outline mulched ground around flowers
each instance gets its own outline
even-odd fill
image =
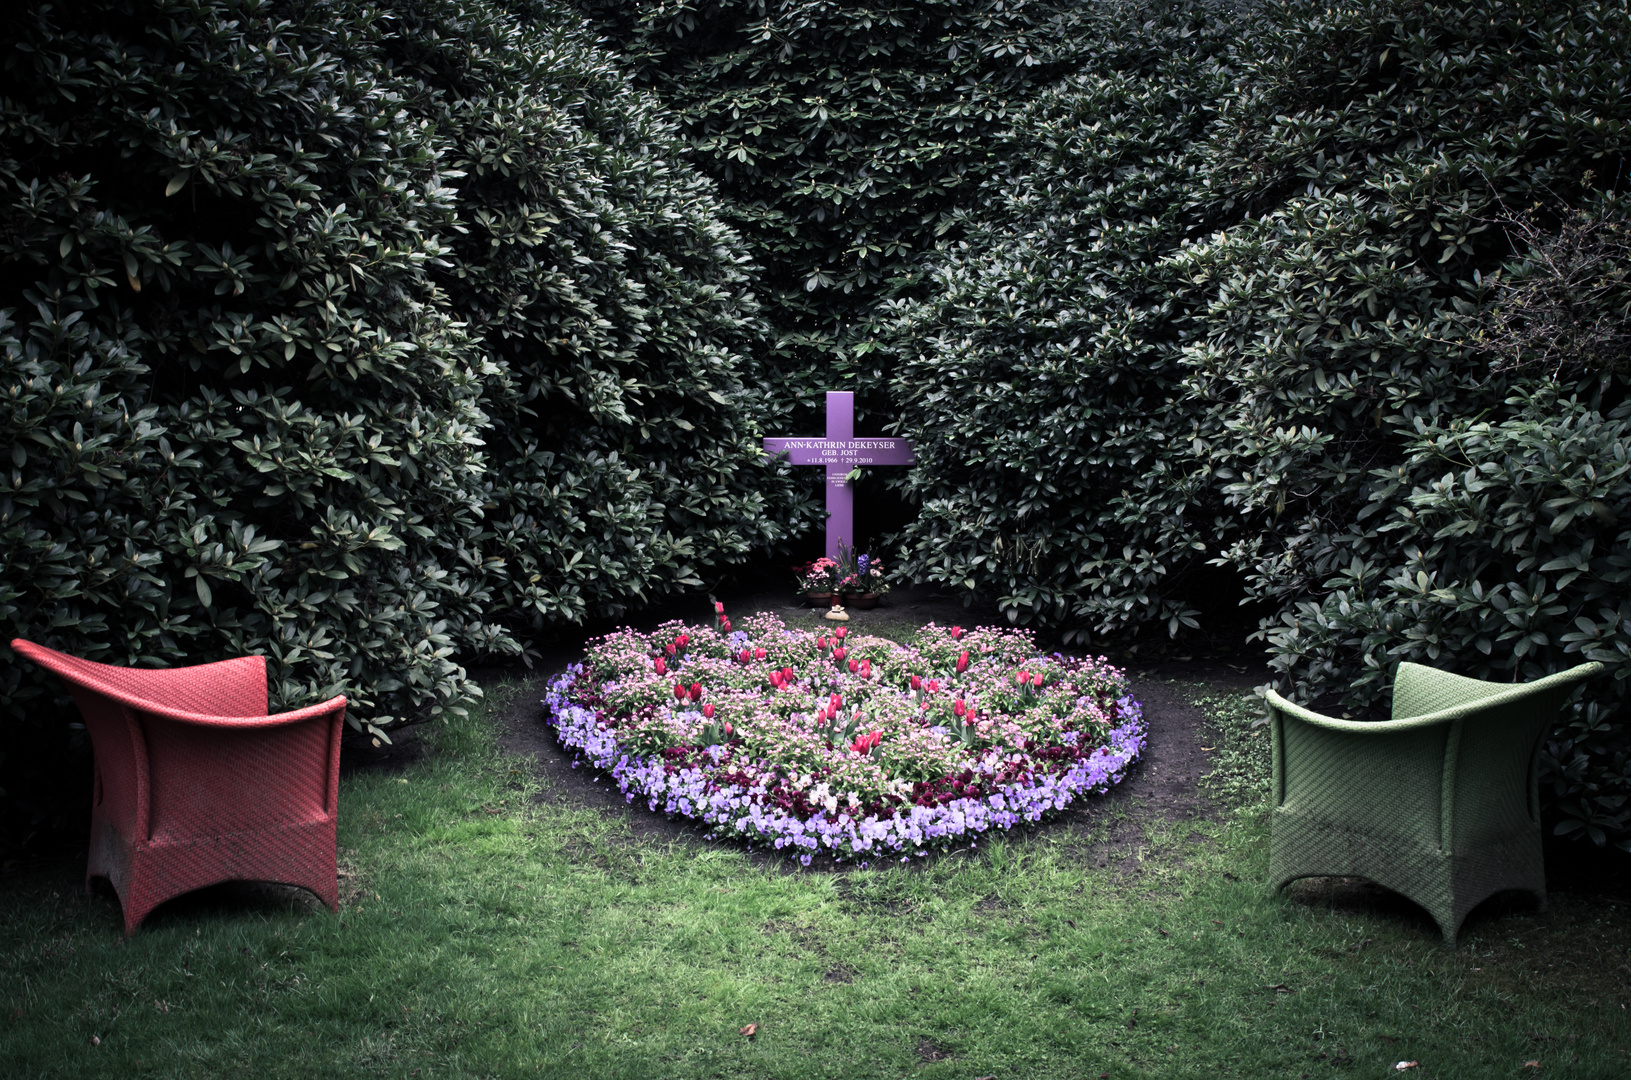
[[[1148,731],[1145,753],[1123,781],[1104,795],[1081,799],[1048,823],[1010,830],[1015,838],[1046,831],[1057,841],[1067,834],[1081,837],[1081,856],[1100,865],[1118,865],[1135,856],[1147,820],[1181,821],[1210,815],[1214,810],[1197,786],[1207,767],[1205,717],[1190,701],[1199,683],[1214,692],[1245,690],[1269,680],[1266,668],[1221,662],[1169,661],[1141,668],[1135,661],[1112,655],[1129,672],[1132,696],[1143,704]],[[650,812],[642,803],[630,806],[609,778],[584,767],[577,769],[545,723],[541,700],[547,680],[583,655],[583,638],[552,647],[533,671],[511,669],[477,673],[484,686],[503,678],[518,685],[501,715],[505,748],[532,758],[544,783],[544,799],[574,804],[625,817],[636,838],[714,844],[695,823]],[[872,611],[851,611],[851,633],[902,632],[933,621],[946,625],[1000,625],[996,612],[966,611],[958,601],[923,590],[896,590]],[[722,598],[735,622],[755,611],[773,611],[791,627],[833,625],[783,591]],[[682,605],[670,604],[627,620],[638,629],[649,629],[672,617],[703,623],[708,616],[705,604],[693,600]],[[773,851],[757,853],[767,862],[797,869],[796,863]]]

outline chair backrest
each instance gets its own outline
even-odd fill
[[[1575,684],[1603,670],[1599,663],[1588,663],[1526,683],[1499,683],[1470,678],[1403,661],[1395,678],[1393,718],[1407,720],[1455,709],[1461,715],[1452,721],[1446,747],[1444,803],[1444,843],[1448,849],[1460,851],[1518,833],[1538,823],[1538,754],[1541,741],[1552,727]]]
[[[124,834],[143,840],[219,836],[314,820],[334,812],[333,780],[338,749],[338,718],[343,712],[344,698],[328,703],[329,713],[287,723],[239,725],[197,720],[201,717],[256,719],[267,717],[265,658],[254,656],[176,669],[131,669],[87,661],[19,639],[12,643],[17,652],[64,678],[83,716],[95,750],[99,786],[92,798]]]

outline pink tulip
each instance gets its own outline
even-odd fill
[[[938,680],[934,680],[930,679],[926,684],[928,692],[932,694],[938,692],[939,688]]]
[[[845,649],[842,647],[838,647],[833,650],[833,660],[842,662],[847,654]]]
[[[723,615],[724,611],[724,606],[722,602],[714,601],[714,608],[716,615]]]
[[[963,635],[963,629],[959,626],[953,626],[950,631],[950,635],[953,640],[960,640]]]
[[[754,652],[754,658],[758,660],[764,660],[767,655],[766,651],[762,648],[757,648]]]
[[[850,659],[848,662],[848,669],[853,674],[859,672],[859,663],[854,659]]]
[[[954,716],[960,719],[964,717],[967,711],[965,703],[962,699],[958,699],[954,704],[953,708]]]
[[[704,717],[711,720],[715,714],[715,707],[711,702],[703,706],[702,712]]]
[[[742,651],[739,655],[739,660],[744,663],[750,662],[752,658],[752,653],[750,649],[744,647]]]
[[[835,634],[838,640],[842,641],[847,634],[847,628],[842,626],[835,629]]]
[[[658,656],[654,661],[654,669],[656,674],[661,676],[666,674],[666,664],[663,657]]]
[[[731,736],[733,733],[733,727],[728,721],[724,726],[724,730],[727,737]]]
[[[955,669],[956,673],[960,674],[965,672],[969,665],[969,654],[967,650],[961,652],[956,664]]]
[[[841,707],[842,701],[841,697],[837,694],[832,694],[829,703],[829,708],[832,714],[835,716]]]
[[[863,659],[860,664],[861,674],[864,679],[870,679],[871,671],[870,660]]]

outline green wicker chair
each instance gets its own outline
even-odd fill
[[[1378,723],[1327,718],[1267,691],[1273,746],[1270,882],[1276,892],[1298,878],[1313,876],[1361,876],[1407,897],[1430,912],[1452,947],[1467,913],[1484,900],[1507,889],[1532,892],[1544,906],[1545,884],[1538,806],[1538,749],[1574,684],[1603,670],[1595,661],[1525,684],[1486,682],[1401,662],[1395,683],[1392,719]]]

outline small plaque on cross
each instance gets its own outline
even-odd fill
[[[859,438],[854,437],[854,404],[852,392],[827,392],[826,397],[826,438],[765,438],[765,453],[772,456],[787,454],[790,463],[796,465],[821,465],[826,467],[826,554],[835,560],[839,558],[839,546],[846,538],[855,545],[853,502],[854,489],[847,479],[853,468],[864,465],[907,465],[915,460],[909,440],[891,437]]]

